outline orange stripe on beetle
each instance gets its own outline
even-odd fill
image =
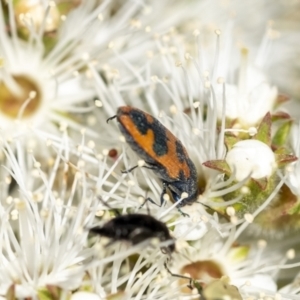
[[[180,141],[163,125],[155,118],[149,114],[142,111],[136,108],[128,106],[123,106],[118,108],[116,116],[109,119],[116,117],[119,123],[120,130],[123,134],[127,142],[130,146],[146,163],[162,181],[164,185],[171,191],[174,201],[178,201],[181,197],[181,193],[187,193],[189,196],[180,203],[181,206],[195,202],[198,193],[197,180],[197,174],[196,169],[192,161],[191,161],[185,148]]]
[[[166,131],[165,135],[166,139],[166,144],[162,147],[167,148],[165,152],[162,148],[160,152],[152,146],[156,145],[155,144],[155,132],[150,127],[145,134],[142,135],[129,115],[121,115],[118,120],[126,130],[128,132],[129,132],[134,141],[144,150],[146,154],[160,164],[167,170],[168,176],[174,180],[179,180],[179,172],[182,170],[185,176],[188,177],[190,176],[190,170],[186,162],[187,161],[180,161],[177,154],[176,149],[176,142],[180,144],[180,146],[184,152],[184,156],[188,155],[185,149],[181,144],[181,142],[169,131]],[[152,125],[153,123],[147,123]]]

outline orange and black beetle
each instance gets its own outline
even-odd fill
[[[145,167],[151,169],[161,180],[163,184],[163,190],[161,196],[161,205],[164,201],[163,196],[168,189],[172,195],[174,201],[177,202],[182,198],[182,194],[186,193],[187,197],[182,200],[178,206],[184,206],[192,203],[196,201],[198,193],[197,178],[197,174],[195,166],[189,157],[187,152],[180,140],[175,137],[172,133],[155,118],[149,114],[142,111],[136,108],[128,106],[122,106],[118,108],[116,115],[108,119],[107,122],[112,119],[116,118],[119,123],[119,127],[127,142],[130,146],[147,164]],[[126,171],[129,172],[136,168],[137,166]]]

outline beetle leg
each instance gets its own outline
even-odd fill
[[[179,213],[184,217],[190,217],[190,215],[185,213],[179,208],[177,207]]]
[[[138,167],[140,166],[137,165],[135,166],[134,166],[126,170],[124,170],[120,171],[124,174],[125,173],[129,173]],[[155,169],[151,166],[149,166],[146,165],[142,167],[145,168],[152,170]]]
[[[125,173],[129,173],[138,167],[138,165],[135,166],[130,168],[126,170],[125,170],[120,171],[124,174]]]
[[[144,202],[140,207],[141,208],[145,205],[147,201],[148,201],[158,206],[158,207],[162,207],[164,205],[165,201],[163,198],[163,195],[166,194],[167,189],[167,185],[164,181],[163,183],[163,188],[160,199],[160,205],[155,202],[149,197],[146,198]]]
[[[145,205],[147,201],[151,202],[151,203],[156,205],[160,207],[162,206],[158,204],[153,200],[149,197],[147,197],[144,202],[143,202],[139,208],[140,209]]]
[[[190,277],[178,274],[172,273],[168,266],[167,267],[167,263],[165,261],[164,266],[165,268],[170,275],[175,277],[189,280],[190,282],[194,280]]]
[[[169,185],[165,184],[166,187],[168,187],[172,194],[173,200],[176,204],[179,200],[179,190],[175,187],[174,187],[173,183],[171,186],[171,184]],[[182,206],[181,204],[182,202],[178,204],[177,207],[178,212],[184,217],[189,217],[189,214],[184,213],[181,209],[180,207]]]
[[[194,289],[195,285],[195,280],[193,278],[186,276],[178,274],[172,273],[168,267],[166,262],[165,264],[164,262],[164,266],[167,271],[170,275],[175,277],[184,279],[189,280],[189,284],[186,286],[192,290]]]

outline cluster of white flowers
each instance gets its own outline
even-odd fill
[[[62,1],[34,0],[2,0],[0,7],[0,299],[91,299],[99,300],[144,299],[269,300],[300,299],[299,231],[300,227],[300,122],[297,118],[297,88],[290,83],[298,80],[298,66],[290,62],[297,56],[290,41],[295,36],[300,24],[293,12],[298,8],[298,3],[264,1],[172,0],[161,1],[77,0]],[[182,142],[197,170],[198,196],[193,202],[178,208],[169,189],[164,196],[162,182],[139,155],[139,151],[133,151],[120,131],[117,120],[106,123],[107,119],[115,115],[119,106],[130,106],[151,114]],[[140,243],[110,239],[88,232],[93,226],[103,226],[116,217],[120,215],[143,214],[165,224],[174,240],[176,250],[165,253],[163,246],[174,241],[143,237]],[[283,60],[284,74],[294,74],[291,81],[272,73]],[[136,165],[137,169],[127,173],[122,172]],[[181,167],[173,164],[167,168],[177,170]],[[153,142],[149,136],[145,149]],[[285,59],[278,59],[281,50]],[[161,197],[166,201],[159,206]],[[124,229],[115,227],[116,232]]]

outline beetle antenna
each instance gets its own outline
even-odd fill
[[[200,294],[202,290],[202,287],[199,282],[191,277],[178,274],[172,273],[165,262],[164,265],[167,271],[171,276],[184,279],[189,280],[189,284],[186,286],[192,290],[195,288],[197,289]],[[202,297],[201,298],[202,300]]]
[[[111,117],[106,120],[106,124],[107,123],[111,120],[117,117],[117,115],[115,115]]]

